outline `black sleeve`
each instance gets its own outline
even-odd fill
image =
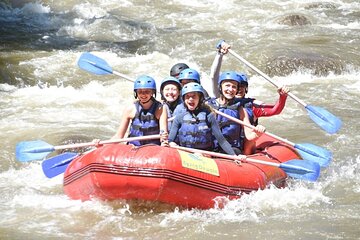
[[[222,149],[228,154],[231,155],[236,155],[234,151],[229,143],[225,138],[222,133],[218,124],[215,117],[214,113],[210,113],[208,116],[208,122],[210,123],[211,127],[212,133],[217,140]]]

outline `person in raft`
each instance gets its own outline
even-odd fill
[[[248,113],[242,105],[241,99],[235,97],[243,80],[243,76],[235,71],[228,71],[222,73],[219,78],[218,87],[220,93],[220,97],[210,99],[208,102],[212,107],[232,117],[239,119],[248,124],[250,124]],[[251,129],[246,127],[243,127],[239,124],[221,115],[217,115],[216,119],[220,127],[222,133],[227,141],[230,143],[236,154],[242,153],[248,155],[255,153],[256,149],[256,139],[260,137],[266,130],[264,126],[257,125],[255,129]],[[222,150],[215,140],[215,149],[221,152]]]
[[[268,117],[280,114],[284,108],[287,98],[287,93],[289,92],[289,88],[284,85],[278,89],[279,96],[279,100],[274,104],[266,104],[253,98],[249,98],[245,97],[248,91],[248,79],[245,74],[241,74],[242,76],[242,81],[239,87],[236,97],[243,99],[243,105],[246,107],[252,124],[256,126],[258,123],[258,118],[263,117]],[[215,87],[218,83],[223,56],[232,47],[222,39],[216,46],[217,50],[218,50],[211,67],[211,71],[210,76],[212,80],[213,89],[217,89]],[[214,90],[213,92],[214,96],[218,97],[220,96],[219,92]]]
[[[160,102],[155,99],[156,95],[156,84],[154,79],[150,76],[142,75],[135,80],[134,85],[134,96],[136,101],[125,109],[118,129],[116,133],[112,138],[117,139],[124,138],[130,123],[129,137],[136,137],[157,134],[161,133],[161,138],[152,140],[140,141],[133,141],[128,143],[137,146],[148,144],[155,144],[160,145],[160,143],[167,141],[168,132],[167,127],[167,112]]]
[[[202,86],[198,83],[188,83],[183,87],[182,92],[183,103],[186,109],[186,111],[176,116],[172,125],[169,135],[169,143],[170,147],[179,145],[185,147],[206,150],[213,150],[214,145],[213,142],[215,138],[225,153],[232,155],[236,155],[230,144],[226,140],[222,134],[218,124],[216,123],[215,115],[211,110],[204,102],[204,95]]]
[[[170,76],[162,80],[160,87],[161,101],[162,99],[163,106],[166,110],[167,111],[168,123],[168,129],[171,129],[171,124],[173,120],[175,117],[174,112],[177,106],[182,105],[182,100],[180,96],[182,86],[180,82],[177,78],[173,77]]]

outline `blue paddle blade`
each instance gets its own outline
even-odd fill
[[[42,162],[42,168],[45,175],[49,178],[55,177],[56,176],[62,173],[64,173],[67,167],[73,159],[75,159],[78,155],[78,153],[68,152],[66,152],[51,158],[47,159]]]
[[[318,163],[310,161],[304,160],[295,159],[280,164],[280,168],[285,171],[288,176],[299,179],[302,179],[314,182],[317,180],[320,174],[320,166]]]
[[[332,159],[332,152],[328,151],[328,150],[318,146],[308,143],[303,143],[299,144],[295,144],[294,146],[295,148],[302,158],[311,161],[316,162],[322,167],[327,167],[331,161]]]
[[[336,133],[341,127],[342,125],[342,121],[337,117],[332,114],[323,108],[310,105],[305,106],[305,107],[308,111],[310,118],[316,123],[324,130],[329,133],[332,134]]]
[[[51,152],[55,150],[53,146],[45,142],[40,140],[35,140],[37,141],[27,141],[19,142],[16,146],[16,157],[19,161],[23,162],[35,160],[39,160],[44,158]]]
[[[106,61],[88,52],[84,52],[80,57],[78,61],[78,66],[82,69],[89,72],[99,75],[101,75],[112,74],[113,72],[112,68],[110,67]]]

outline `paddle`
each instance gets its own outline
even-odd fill
[[[111,67],[106,61],[101,58],[94,55],[88,52],[84,52],[80,57],[78,61],[78,66],[82,69],[89,72],[99,75],[101,75],[114,74],[123,78],[131,82],[135,81],[131,78],[123,74],[116,71],[113,71]]]
[[[306,143],[296,144],[285,139],[268,132],[263,133],[271,137],[279,140],[285,143],[294,147],[302,158],[311,161],[318,163],[321,167],[327,167],[331,161],[332,159],[332,153],[326,149],[320,147],[309,143]],[[246,123],[240,120],[215,109],[213,109],[213,111],[220,115],[225,117],[232,121],[245,126],[254,130],[255,126]]]
[[[342,125],[342,121],[340,119],[323,108],[307,104],[303,101],[290,92],[289,91],[288,96],[289,96],[296,101],[305,107],[311,119],[319,126],[324,130],[329,133],[331,134],[335,133],[340,129]],[[231,49],[229,49],[229,53],[231,54],[246,65],[256,72],[276,87],[279,88],[278,84],[277,84],[268,76],[264,73],[262,72],[246,60],[237,54]]]
[[[45,175],[49,178],[51,178],[56,176],[64,172],[71,161],[81,154],[77,153],[69,152],[66,152],[51,158],[47,159],[42,162],[42,168]],[[126,142],[139,140],[139,141],[143,140],[147,140],[159,138],[161,137],[158,135],[150,135],[148,136],[134,137],[119,139],[107,141],[102,141],[98,143],[101,144],[105,144],[121,142]],[[92,149],[82,154],[84,154],[88,153],[96,149]]]
[[[320,165],[317,163],[311,161],[296,159],[291,160],[283,163],[279,163],[269,162],[261,160],[248,158],[245,160],[238,156],[229,155],[221,153],[217,153],[203,150],[189,148],[178,146],[173,146],[171,147],[188,152],[204,154],[220,158],[224,158],[234,160],[239,160],[245,162],[249,162],[278,167],[284,171],[288,176],[298,179],[301,179],[310,181],[315,182],[318,178],[320,174]]]
[[[51,178],[56,176],[64,172],[72,160],[76,158],[80,154],[76,153],[70,152],[66,152],[51,158],[47,159],[42,162],[42,168],[44,173],[46,177]]]
[[[21,142],[16,145],[16,157],[19,161],[23,162],[35,160],[39,160],[44,158],[50,153],[56,150],[66,149],[71,148],[77,148],[84,147],[93,146],[97,145],[97,143],[92,142],[66,145],[54,146],[41,140],[37,140],[35,141],[25,141]],[[103,144],[107,144],[123,142],[142,140],[146,140],[157,139],[161,136],[157,134],[158,135],[153,135],[127,138],[107,140],[105,141],[100,141],[98,144],[102,145]]]
[[[131,82],[135,82],[135,80],[126,75],[116,71],[112,70],[111,66],[103,59],[92,54],[88,52],[84,52],[80,57],[78,61],[78,66],[82,69],[91,73],[93,73],[99,75],[114,74],[123,78]],[[159,93],[158,90],[157,93]]]

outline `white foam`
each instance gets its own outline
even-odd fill
[[[176,210],[171,213],[165,214],[164,218],[161,223],[161,226],[165,227],[173,225],[177,222],[189,222],[200,221],[210,225],[223,222],[242,222],[246,221],[255,222],[261,222],[263,218],[267,218],[276,215],[282,216],[284,217],[295,212],[301,212],[303,208],[308,208],[313,205],[328,204],[331,202],[329,198],[323,195],[320,189],[312,188],[299,183],[293,186],[281,189],[272,186],[267,189],[258,191],[243,195],[240,199],[230,201],[225,198],[220,198],[216,199],[221,203],[226,203],[225,208],[214,208],[202,211],[196,210],[188,210],[182,211]],[[278,214],[280,210],[282,214]]]

